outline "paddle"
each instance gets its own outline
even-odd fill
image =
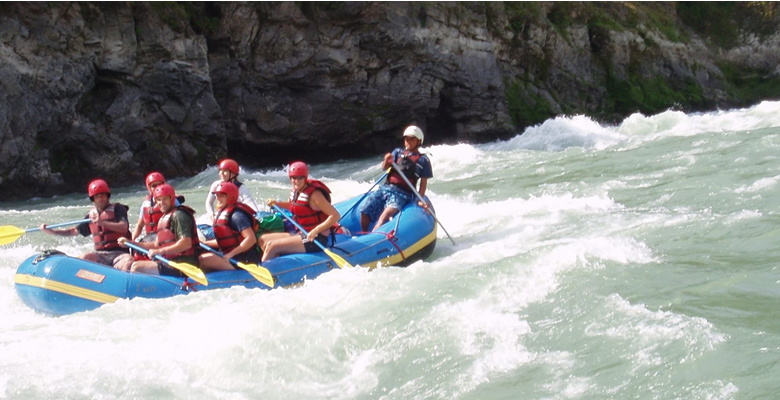
[[[343,214],[342,215],[340,220],[342,219],[347,215],[359,204],[360,204],[376,185],[378,185],[389,173],[391,169],[392,168],[388,168],[388,169],[382,176],[378,178],[372,186],[367,192],[363,194],[361,198],[356,202]]]
[[[26,230],[13,226],[7,225],[5,226],[0,226],[0,245],[4,245],[12,243],[19,239],[23,235],[30,232],[41,231],[39,227],[27,229]],[[84,220],[73,221],[47,226],[47,228],[56,228],[90,222],[90,219],[82,219]]]
[[[180,271],[189,277],[202,284],[208,287],[208,282],[202,270],[192,264],[175,262],[169,260],[160,255],[156,255],[152,258],[159,260]],[[147,255],[149,254],[149,250],[146,249],[129,240],[124,242],[124,245],[135,250]]]
[[[339,267],[343,269],[345,267],[352,268],[352,265],[347,262],[346,260],[332,252],[319,242],[315,240],[313,242],[325,252]],[[296,226],[304,235],[308,235],[308,232],[299,224],[292,218],[285,213],[281,208],[274,204],[272,207],[281,213],[282,216]]]
[[[234,265],[247,271],[260,282],[271,288],[273,288],[275,284],[275,280],[269,270],[256,264],[247,264],[231,258],[229,262]],[[223,253],[201,242],[200,247],[221,257],[223,256]]]
[[[412,190],[417,197],[423,204],[427,204],[426,202],[420,194],[415,187],[403,173],[398,165],[393,161],[391,161],[392,166],[398,173],[401,177]],[[436,216],[434,212],[430,208],[426,208],[428,212],[432,215],[435,220],[444,231],[454,246],[456,244],[455,242],[449,234],[446,229]]]

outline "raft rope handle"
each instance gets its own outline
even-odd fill
[[[402,250],[393,239],[396,238],[395,234],[395,230],[391,230],[391,231],[387,233],[383,232],[356,232],[361,235],[372,234],[376,234],[386,236],[387,238],[386,240],[390,242],[398,251],[398,253],[402,255],[403,260],[406,260],[406,257]],[[344,251],[343,249],[340,250]]]
[[[185,276],[182,285],[180,289],[182,289],[189,292],[189,291],[196,292],[198,291],[196,287],[197,283],[193,283],[189,281],[187,276]]]

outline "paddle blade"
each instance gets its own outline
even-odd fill
[[[14,226],[7,225],[5,226],[0,226],[0,245],[4,245],[12,243],[19,239],[26,231]]]
[[[327,249],[324,249],[325,253],[342,269],[346,267],[348,268],[352,268],[353,266],[346,261],[346,260]]]
[[[182,263],[170,261],[169,264],[172,267],[177,269],[189,277],[205,286],[208,286],[208,282],[203,271],[196,267],[190,264],[186,263]]]
[[[237,266],[247,271],[260,282],[271,288],[273,288],[275,284],[275,280],[269,270],[261,266],[254,264],[246,264],[238,261]]]

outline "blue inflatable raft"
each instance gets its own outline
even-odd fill
[[[262,265],[271,272],[275,280],[273,287],[266,286],[244,270],[214,272],[206,274],[209,284],[205,286],[188,279],[126,272],[62,254],[45,252],[27,259],[18,267],[15,277],[15,288],[22,301],[34,310],[55,315],[62,315],[91,310],[120,299],[147,298],[162,298],[202,291],[238,286],[267,289],[294,286],[338,267],[325,252],[281,256]],[[393,265],[404,266],[429,256],[434,251],[437,230],[434,218],[414,201],[406,206],[394,219],[383,226],[376,232],[355,236],[337,234],[336,245],[329,250],[348,261],[351,265],[370,268]],[[351,232],[360,232],[360,216],[357,204],[363,197],[357,197],[334,205],[343,217],[339,223]]]

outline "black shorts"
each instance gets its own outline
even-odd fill
[[[305,242],[303,243],[306,253],[310,253],[319,252],[323,250],[313,242]],[[320,234],[315,240],[324,246],[327,246],[328,238],[327,236]]]
[[[160,275],[178,277],[185,277],[186,275],[179,270],[170,266],[162,261],[157,261],[158,271]],[[169,260],[174,262],[190,264],[198,268],[197,260],[191,257],[185,256],[177,259]]]
[[[186,276],[180,270],[176,269],[161,261],[157,261],[157,266],[159,274],[165,276],[182,277]]]
[[[248,264],[259,264],[261,260],[260,253],[255,247],[243,253],[236,255],[234,258],[236,261]],[[235,267],[235,269],[241,269],[236,267]]]

